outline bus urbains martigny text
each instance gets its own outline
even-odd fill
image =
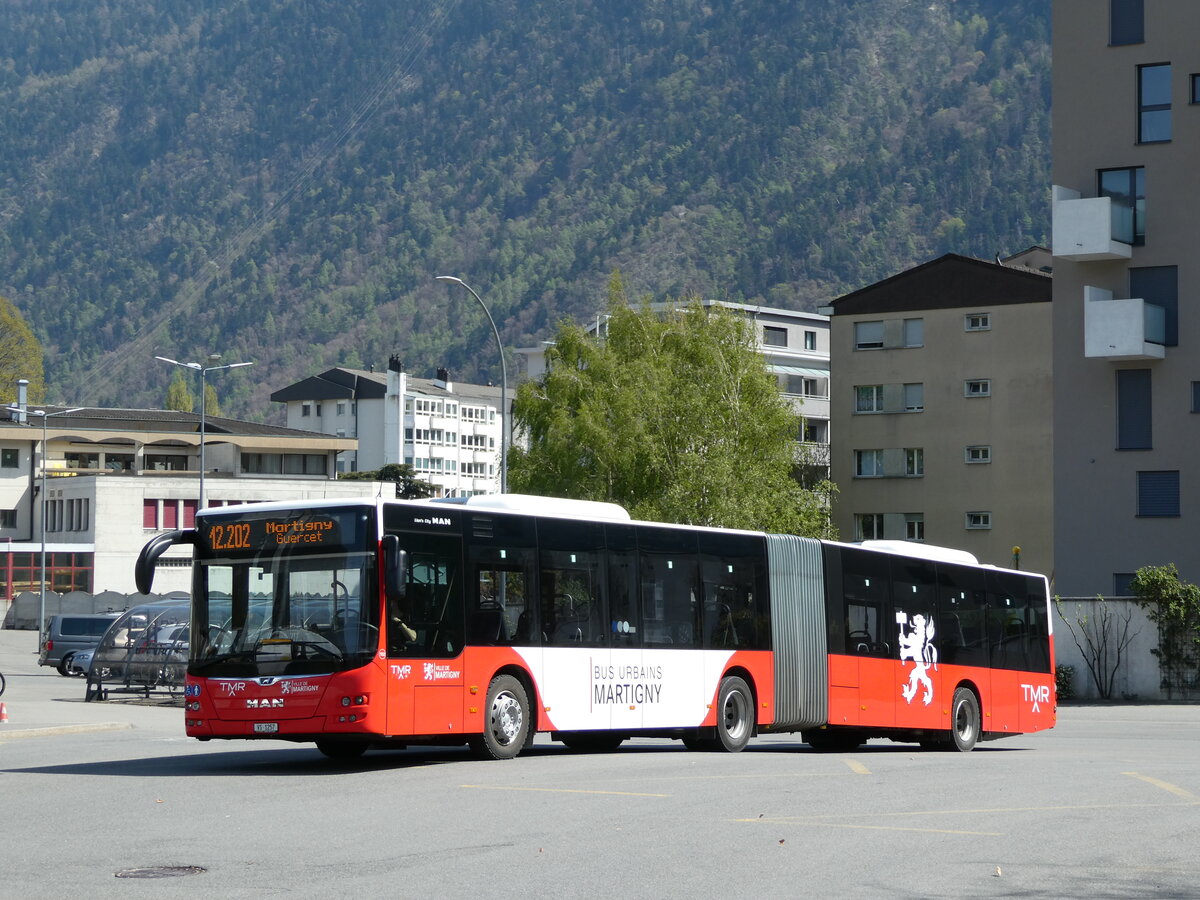
[[[1049,728],[1056,722],[1054,659],[1047,581],[1039,575],[978,565],[969,554],[912,544],[852,545],[791,536],[632,521],[617,505],[500,494],[455,501],[374,501],[253,504],[202,510],[193,529],[162,534],[145,545],[137,565],[138,590],[149,593],[156,559],[172,544],[193,543],[194,567],[185,717],[187,734],[198,739],[273,739],[310,742],[331,758],[355,757],[370,745],[467,744],[483,757],[514,758],[541,731],[575,749],[612,749],[631,736],[675,737],[692,749],[742,750],[754,734],[797,732],[815,749],[846,751],[875,736],[968,752],[979,741]]]

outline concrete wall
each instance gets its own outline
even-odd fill
[[[1161,687],[1158,660],[1151,652],[1158,644],[1157,629],[1137,602],[1127,598],[1102,600],[1092,598],[1060,598],[1061,613],[1055,608],[1053,627],[1055,641],[1056,665],[1068,665],[1074,668],[1073,686],[1075,700],[1101,700],[1100,695],[1088,670],[1085,653],[1088,647],[1080,621],[1097,622],[1103,605],[1111,615],[1110,640],[1113,652],[1109,657],[1115,660],[1116,644],[1127,614],[1131,617],[1128,633],[1132,638],[1122,654],[1122,660],[1113,683],[1112,701],[1152,701],[1167,699]],[[1063,613],[1073,629],[1081,650],[1067,625]]]

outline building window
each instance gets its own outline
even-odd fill
[[[311,416],[312,412],[312,408],[310,402],[303,402],[301,405],[301,417],[307,417]]]
[[[1166,142],[1171,140],[1171,67],[1169,63],[1138,66],[1138,143]]]
[[[804,330],[804,346],[805,350],[814,351],[817,349],[817,332],[810,330]]]
[[[856,413],[882,412],[883,408],[883,389],[882,385],[855,386],[856,398]]]
[[[855,477],[879,477],[883,475],[883,450],[872,449],[874,450],[855,450]]]
[[[903,320],[903,346],[906,348],[915,348],[924,346],[923,331],[923,319],[918,318]]]
[[[1137,517],[1180,517],[1179,481],[1179,471],[1175,471],[1141,471],[1137,473]]]
[[[855,350],[872,349],[878,349],[884,347],[884,323],[881,321],[855,322]]]
[[[326,475],[328,462],[326,454],[248,453],[241,453],[241,471],[246,474],[257,474]]]
[[[766,346],[781,347],[788,347],[788,333],[786,328],[770,326],[763,326],[763,343]]]
[[[338,401],[336,404],[336,414],[339,416],[344,416],[346,411],[346,403],[343,401]]]
[[[1152,448],[1152,393],[1151,370],[1147,369],[1117,370],[1117,450],[1144,450]]]
[[[0,468],[19,468],[19,451],[14,448],[5,448],[0,450]]]
[[[965,527],[969,530],[988,530],[992,528],[991,513],[986,511],[972,511],[965,514]]]
[[[1200,103],[1200,74],[1193,74],[1189,76],[1189,101],[1192,105]]]
[[[1110,0],[1110,34],[1109,43],[1113,46],[1141,43],[1144,41],[1144,21],[1143,0]]]
[[[1200,381],[1193,381],[1191,384],[1191,412],[1196,413],[1200,413]]]
[[[188,467],[188,457],[184,455],[164,454],[153,454],[147,453],[144,458],[144,464],[147,471],[186,471]]]
[[[923,513],[909,513],[905,515],[906,540],[920,542],[925,540]]]
[[[923,448],[905,448],[905,454],[906,476],[913,477],[919,477],[924,475],[923,454]]]
[[[1113,573],[1113,597],[1133,597],[1132,582],[1135,577],[1136,573]]]
[[[964,396],[969,398],[978,397],[988,397],[991,395],[990,390],[990,379],[972,379],[964,382]]]
[[[990,330],[991,326],[990,313],[973,313],[967,314],[964,318],[964,330],[969,332],[974,331],[985,331]]]
[[[13,529],[17,527],[17,509],[0,509],[0,528],[9,529]]]
[[[1143,166],[1117,169],[1098,170],[1098,196],[1111,198],[1111,225],[1112,235],[1115,240],[1136,246],[1142,246],[1145,242],[1145,179]]]
[[[883,538],[883,514],[855,514],[855,540],[877,540]]]
[[[1168,346],[1176,346],[1178,342],[1178,282],[1176,266],[1135,267],[1129,269],[1129,297],[1141,298],[1150,304],[1161,307],[1164,311],[1164,332],[1163,345]]]
[[[129,472],[133,471],[135,462],[135,455],[130,453],[104,453],[104,468],[109,471],[114,472]]]
[[[965,448],[964,454],[965,462],[969,464],[985,464],[991,462],[991,449],[990,445],[970,445]]]
[[[904,403],[905,411],[910,412],[923,411],[924,407],[923,400],[923,383],[911,383],[903,385]]]
[[[67,469],[98,469],[100,465],[99,458],[99,453],[75,452],[65,452],[64,458]]]
[[[801,440],[810,443],[828,443],[828,422],[823,420],[805,419],[803,425],[801,432]]]

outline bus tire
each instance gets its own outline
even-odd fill
[[[485,730],[483,734],[472,738],[470,745],[475,754],[481,758],[501,760],[515,758],[525,746],[531,726],[529,702],[526,692],[519,680],[509,675],[500,675],[492,680],[487,693]]]
[[[973,691],[966,687],[960,687],[955,690],[951,710],[951,728],[950,735],[953,747],[960,752],[968,752],[973,749],[979,738],[981,717],[979,703]]]
[[[345,762],[360,758],[368,747],[368,742],[361,741],[317,740],[316,745],[317,750],[328,759]]]
[[[728,676],[722,680],[718,694],[716,736],[719,749],[729,752],[739,752],[745,748],[754,730],[754,703],[753,696],[745,680],[737,676]]]

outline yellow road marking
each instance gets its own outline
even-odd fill
[[[1134,772],[1124,772],[1123,775],[1137,779],[1183,798],[1190,801],[1196,802],[1200,802],[1200,797],[1184,789],[1177,786],[1161,780]]]
[[[871,774],[870,770],[863,764],[854,760],[843,760],[849,769],[856,774],[863,775],[867,775]]]
[[[793,825],[812,827],[839,828],[848,829],[930,833],[979,836],[1002,836],[1005,832],[974,831],[951,829],[924,828],[896,826],[872,825],[785,818],[756,818],[754,819],[736,819],[732,821],[743,823],[753,823]]]
[[[549,788],[463,784],[461,788],[486,790],[528,792],[605,795],[639,797],[667,798],[671,796],[667,794],[596,790]]]

